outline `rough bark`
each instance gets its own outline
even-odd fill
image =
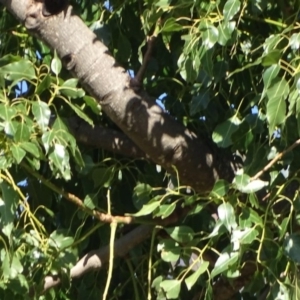
[[[233,175],[230,163],[225,159],[217,160],[214,152],[208,144],[206,140],[202,140],[165,112],[148,96],[143,92],[137,92],[130,87],[130,77],[123,68],[118,65],[107,49],[78,17],[72,14],[72,10],[70,6],[58,15],[44,17],[42,13],[42,3],[28,0],[0,0],[23,23],[30,32],[42,40],[52,48],[55,49],[67,68],[79,79],[84,87],[101,105],[103,110],[122,130],[132,141],[156,163],[163,166],[166,170],[171,171],[175,167],[180,177],[182,184],[190,185],[197,191],[203,193],[210,191],[215,181],[220,177],[231,180]]]

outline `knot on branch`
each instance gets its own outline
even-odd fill
[[[43,3],[41,2],[32,1],[28,9],[25,20],[25,24],[24,24],[27,29],[30,30],[36,29],[41,23],[42,15]]]
[[[66,55],[62,58],[63,65],[64,64],[66,68],[66,69],[70,71],[71,70],[75,67],[76,62],[75,58],[75,54],[71,53]]]

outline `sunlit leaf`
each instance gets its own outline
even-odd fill
[[[219,274],[224,272],[229,268],[238,262],[239,254],[238,252],[230,252],[232,253],[225,252],[220,255],[215,264],[214,268],[211,273],[211,277],[214,277]]]
[[[230,203],[222,203],[218,208],[218,214],[219,218],[224,225],[227,229],[229,231],[236,228],[237,226],[237,224],[235,218],[235,213],[233,207]]]
[[[160,283],[160,287],[165,291],[167,298],[168,299],[178,299],[178,297],[180,292],[181,286],[181,281],[177,280],[165,280]]]
[[[239,0],[228,0],[225,4],[223,10],[223,14],[226,21],[230,20],[237,14],[240,9],[240,6],[241,4]]]
[[[51,114],[51,112],[48,106],[45,102],[39,101],[35,102],[33,102],[32,107],[32,112],[37,122],[43,131],[45,131],[48,126]]]

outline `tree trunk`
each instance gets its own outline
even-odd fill
[[[45,17],[42,12],[42,3],[29,0],[0,0],[26,27],[30,32],[42,40],[52,48],[56,50],[63,63],[80,81],[83,86],[100,104],[103,110],[120,129],[153,161],[171,172],[178,172],[181,184],[192,186],[198,192],[205,193],[211,190],[215,181],[220,177],[231,180],[233,173],[230,162],[226,158],[217,159],[212,148],[203,140],[190,131],[168,114],[163,111],[153,100],[142,91],[137,92],[130,87],[130,77],[124,69],[118,65],[105,46],[97,39],[95,35],[77,16],[73,15],[71,6],[66,7],[60,14]]]

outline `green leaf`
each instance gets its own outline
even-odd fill
[[[85,196],[84,201],[84,205],[88,208],[92,210],[94,210],[97,206],[97,195],[95,194],[89,194]]]
[[[263,57],[261,62],[264,67],[267,67],[278,63],[281,57],[281,51],[277,49],[272,49],[274,50],[271,50]]]
[[[264,88],[267,89],[268,89],[271,84],[278,74],[280,70],[280,66],[277,64],[273,64],[275,65],[272,65],[267,69],[264,71],[263,76]]]
[[[240,186],[239,189],[242,193],[247,193],[247,194],[256,192],[269,185],[270,184],[266,181],[263,181],[259,179],[255,180],[253,180],[249,182],[249,183],[244,186]]]
[[[269,124],[269,133],[271,137],[276,127],[277,126],[283,123],[284,123],[286,114],[286,103],[284,98],[282,97],[276,97],[272,98],[269,98],[267,105],[267,117]]]
[[[32,107],[32,112],[36,120],[43,132],[47,129],[49,122],[51,114],[51,112],[48,106],[45,102],[39,101],[35,102],[33,102]]]
[[[223,13],[225,21],[229,21],[230,20],[239,12],[241,3],[240,2],[239,0],[228,0],[225,4],[223,9]]]
[[[172,204],[164,204],[160,205],[158,211],[154,213],[153,217],[162,217],[160,218],[164,219],[171,215],[174,211],[176,207],[176,204],[174,203],[170,203]]]
[[[63,176],[65,180],[70,180],[71,176],[70,171],[69,158],[69,154],[64,146],[59,144],[55,144],[53,149],[51,150],[49,155],[50,165],[51,169],[55,172],[57,169],[62,176]],[[60,174],[55,174],[58,176]]]
[[[289,235],[285,238],[283,246],[285,254],[294,262],[298,264],[300,263],[300,235],[297,233]]]
[[[200,261],[200,266],[192,275],[188,276],[185,280],[186,285],[188,290],[191,290],[192,286],[193,287],[200,276],[202,274],[208,269],[209,263],[208,261],[202,261],[201,263]]]
[[[246,228],[243,230],[237,229],[233,230],[231,238],[232,243],[239,242],[237,243],[244,244],[250,244],[255,240],[259,233],[255,228]]]
[[[194,236],[194,231],[190,227],[183,225],[181,226],[177,226],[173,227],[165,228],[164,229],[174,240],[180,243],[186,243],[192,241],[192,240]]]
[[[78,79],[73,78],[64,82],[60,88],[59,89],[60,92],[66,96],[73,98],[80,98],[84,96],[85,95],[85,91],[83,89],[79,88],[77,88],[78,80]]]
[[[14,136],[15,141],[18,142],[28,141],[30,137],[30,130],[27,125],[23,122],[22,122],[17,125],[17,127],[16,132]]]
[[[65,230],[55,230],[55,231],[51,233],[49,242],[52,246],[54,241],[54,245],[60,250],[70,247],[74,242],[74,241],[73,237],[67,236]]]
[[[171,0],[159,0],[159,1],[155,3],[155,6],[161,7],[162,8],[169,7],[169,5],[171,2]]]
[[[4,130],[5,134],[9,136],[10,137],[14,137],[15,133],[16,133],[17,127],[19,123],[15,121],[8,121],[4,122]]]
[[[300,47],[300,33],[293,33],[290,38],[289,43],[290,46],[292,50],[298,50]]]
[[[36,78],[35,70],[33,64],[28,60],[22,59],[22,60],[15,62],[9,64],[1,67],[0,70],[0,77],[3,77],[8,80],[12,81],[16,81],[16,83],[24,79],[27,80],[31,80]]]
[[[246,174],[242,174],[240,175],[236,175],[233,181],[233,182],[239,190],[242,189],[250,183],[250,176],[249,176]]]
[[[8,237],[10,237],[11,232],[14,226],[13,222],[16,215],[16,211],[19,198],[17,193],[9,184],[5,182],[1,182],[0,185],[2,192],[2,199],[0,199],[0,213],[1,217],[0,220],[0,224],[2,228],[2,232]]]
[[[47,74],[37,86],[36,89],[36,94],[41,95],[45,90],[49,89],[49,88],[51,84],[51,76]]]
[[[184,80],[185,80],[188,82],[192,82],[196,79],[198,74],[198,69],[196,73],[196,71],[194,68],[194,60],[192,57],[188,56],[186,57],[185,55],[181,54],[178,60],[178,65],[180,69],[180,74]]]
[[[181,25],[177,23],[175,18],[171,17],[172,18],[168,18],[165,22],[161,30],[163,32],[173,32],[180,31],[182,30],[182,26]]]
[[[96,187],[100,186],[109,187],[113,178],[114,173],[111,168],[107,168],[101,167],[102,168],[98,168],[93,171],[92,176],[94,182],[94,186]]]
[[[155,202],[151,202],[147,204],[143,205],[141,210],[134,214],[129,214],[136,217],[138,217],[148,215],[152,213],[158,206],[159,208],[160,202],[161,201],[153,201]]]
[[[18,275],[10,280],[8,285],[8,289],[12,290],[17,294],[23,296],[29,292],[29,284],[26,277],[22,274],[18,273]]]
[[[70,102],[67,102],[67,103],[80,118],[84,120],[89,124],[92,126],[94,125],[92,119],[87,116],[78,105],[75,105]]]
[[[268,182],[260,180],[261,179],[251,180],[250,181],[250,177],[246,174],[241,174],[243,175],[236,175],[233,182],[236,185],[237,189],[243,193],[252,193],[256,192],[260,190],[266,186],[268,186]]]
[[[206,109],[210,101],[209,89],[207,89],[207,90],[203,92],[199,92],[196,96],[193,96],[190,105],[190,113],[192,116],[199,112],[200,112]]]
[[[164,239],[160,241],[159,242],[157,246],[157,251],[160,252],[161,252],[161,258],[166,262],[177,262],[180,256],[181,252],[181,248],[175,241],[168,239]]]
[[[259,226],[263,226],[263,221],[256,211],[251,208],[246,207],[242,209],[242,213],[239,218],[239,224],[242,229],[249,227],[253,226],[251,225]]]
[[[267,91],[267,95],[270,101],[274,98],[283,98],[284,100],[288,97],[290,89],[289,86],[288,82],[283,78],[276,78],[273,83],[268,89]]]
[[[232,36],[232,34],[236,26],[236,22],[234,21],[230,21],[232,22],[224,22],[218,25],[218,42],[221,46],[225,46]]]
[[[280,240],[286,235],[288,226],[289,226],[290,222],[290,218],[288,217],[287,217],[283,219],[279,227],[280,232],[278,233],[280,234],[279,237]]]
[[[85,95],[83,98],[83,99],[87,106],[91,108],[91,109],[95,114],[99,114],[101,111],[101,107],[97,102],[95,99],[95,98]]]
[[[27,152],[31,154],[36,158],[40,158],[40,150],[38,146],[34,143],[30,142],[23,142],[18,145],[25,150]]]
[[[14,158],[15,158],[17,164],[19,164],[25,156],[26,154],[26,150],[25,152],[22,148],[15,144],[13,144],[10,149]]]
[[[237,226],[237,224],[235,218],[235,212],[233,206],[229,203],[222,203],[218,208],[218,215],[221,222],[222,222],[229,232],[231,232],[231,230],[236,228]]]
[[[70,145],[70,147],[72,151],[72,153],[75,153],[76,147],[76,141],[73,135],[71,134],[70,133],[68,128],[65,124],[63,120],[59,117],[57,117],[52,127],[53,131],[54,131],[53,134],[55,135],[55,139],[61,144],[66,145],[64,146]]]
[[[266,54],[271,53],[275,50],[278,51],[278,49],[277,49],[279,46],[281,41],[284,37],[280,34],[272,34],[268,37],[267,37],[263,46],[264,46],[264,53]]]
[[[232,141],[231,136],[232,136],[234,132],[238,130],[238,127],[241,122],[239,118],[236,116],[234,116],[219,125],[218,124],[214,131],[212,137],[213,141],[220,147],[225,148],[231,145]]]
[[[53,73],[57,76],[58,76],[61,71],[62,67],[62,65],[61,61],[57,55],[55,53],[55,55],[51,62],[51,69]]]
[[[56,136],[55,135],[55,130],[51,130],[47,132],[44,132],[41,139],[43,143],[46,153],[47,154]]]
[[[18,275],[19,274],[23,272],[23,267],[20,260],[17,256],[16,253],[14,253],[12,259],[9,254],[10,253],[6,253],[3,263],[2,268],[4,277],[6,278],[10,278],[12,279],[17,277]]]
[[[181,287],[181,281],[177,280],[165,280],[160,283],[160,287],[165,291],[167,299],[178,299]]]
[[[206,49],[211,49],[215,44],[218,40],[219,32],[217,28],[212,25],[204,24],[203,23],[200,25],[200,29],[202,32],[202,40],[203,44]]]
[[[229,253],[225,252],[220,255],[215,264],[214,268],[211,273],[211,278],[212,278],[226,271],[235,264],[236,264],[239,258],[239,252],[233,252]]]
[[[4,104],[0,104],[0,118],[4,120],[5,121],[11,121],[12,118],[15,117],[16,113],[17,113],[15,109],[15,108],[9,106]]]
[[[228,194],[229,189],[229,185],[227,181],[223,180],[218,180],[214,185],[213,190],[211,192],[211,196],[216,197],[214,196],[221,197],[222,197]]]
[[[133,203],[136,208],[136,209],[140,210],[144,204],[148,203],[151,198],[152,189],[150,185],[144,183],[140,183],[136,185],[133,192]]]

